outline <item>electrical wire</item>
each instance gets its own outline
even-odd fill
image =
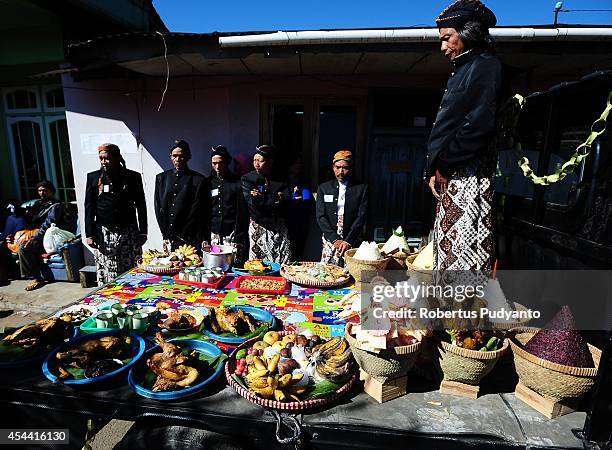
[[[164,101],[165,95],[168,89],[169,81],[169,76],[170,72],[168,60],[167,55],[167,47],[166,42],[164,36],[161,32],[157,31],[155,32],[160,35],[162,39],[164,47],[164,57],[166,65],[166,79],[164,91],[163,91],[161,100],[157,110],[160,111],[163,103]]]

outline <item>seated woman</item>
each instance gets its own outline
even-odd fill
[[[286,203],[290,197],[286,184],[282,182],[275,181],[270,179],[275,150],[273,146],[263,145],[258,147],[253,158],[254,170],[244,175],[241,180],[243,194],[247,203],[250,220],[248,233],[250,246],[249,253],[249,259],[266,259],[271,262],[284,263],[291,261],[291,252],[289,236],[285,221]]]
[[[56,190],[53,184],[50,181],[44,180],[37,184],[37,191],[39,198],[26,212],[27,229],[39,229],[33,236],[21,245],[18,251],[20,269],[22,278],[34,280],[24,289],[27,291],[38,289],[44,285],[44,279],[42,275],[43,262],[42,255],[46,253],[43,244],[43,240],[45,233],[50,226],[54,223],[61,229],[70,229],[67,219],[64,205],[54,198]]]
[[[353,161],[352,151],[340,150],[334,155],[332,168],[336,179],[321,184],[318,188],[316,202],[316,215],[319,226],[323,234],[323,244],[321,262],[344,266],[343,254],[352,247],[358,247],[362,242],[365,229],[368,205],[368,186],[352,179]]]

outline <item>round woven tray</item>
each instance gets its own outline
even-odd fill
[[[531,319],[524,319],[523,321],[511,322],[497,322],[490,320],[491,325],[495,329],[505,331],[515,328],[523,327],[527,327]],[[527,311],[528,308],[521,304],[514,302],[514,306],[516,311]]]
[[[316,281],[306,278],[301,278],[303,277],[289,275],[285,270],[285,266],[283,265],[280,270],[280,275],[289,281],[296,284],[307,287],[322,288],[330,288],[337,287],[345,285],[349,282],[350,278],[348,275],[347,279],[343,281],[338,281],[328,282]],[[300,264],[303,266],[315,266],[321,264],[314,262],[301,262]]]
[[[273,399],[265,399],[256,395],[255,393],[245,388],[235,381],[231,376],[234,372],[236,368],[236,362],[235,355],[237,351],[243,348],[248,348],[260,338],[253,338],[237,347],[226,363],[225,368],[225,372],[226,378],[230,386],[240,395],[246,399],[265,408],[288,411],[303,411],[321,407],[331,403],[349,391],[352,387],[356,380],[355,372],[348,381],[336,391],[323,398],[314,399],[297,402],[280,402]],[[280,337],[293,333],[287,332],[279,332]]]
[[[595,381],[602,352],[597,348],[589,344],[588,346],[594,361],[595,367],[591,368],[584,368],[568,366],[551,362],[538,357],[525,350],[524,346],[538,330],[537,328],[517,328],[509,331],[509,339],[514,357],[515,367],[521,383],[543,396],[558,401],[579,398],[591,389]]]
[[[422,347],[422,341],[411,345],[395,347],[396,348],[382,350],[378,353],[365,350],[360,348],[357,340],[350,334],[351,328],[351,324],[347,324],[346,328],[345,337],[349,343],[354,357],[361,369],[370,375],[375,377],[386,378],[394,378],[400,376],[406,375],[413,366]]]
[[[406,266],[409,273],[413,276],[419,281],[427,284],[432,282],[433,278],[433,270],[426,270],[417,268],[412,264],[418,255],[418,253],[413,253],[415,254],[409,255],[406,259]]]
[[[440,366],[444,375],[444,380],[459,382],[472,385],[478,385],[482,379],[492,370],[498,360],[509,347],[509,339],[505,339],[502,348],[496,351],[484,352],[466,349],[452,345],[442,340],[439,348],[440,358]]]
[[[140,269],[152,274],[161,275],[171,276],[176,275],[186,268],[193,268],[202,266],[201,262],[197,265],[182,267],[174,268],[154,266],[146,265],[142,264],[142,260],[140,258],[137,262],[138,266]]]
[[[377,272],[384,271],[392,258],[388,257],[377,261],[368,261],[354,258],[353,255],[356,253],[357,249],[349,249],[344,253],[344,258],[346,266],[349,272],[358,283],[363,282],[369,282],[375,276]],[[364,272],[371,272],[364,277]]]

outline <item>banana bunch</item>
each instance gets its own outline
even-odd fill
[[[324,343],[317,346],[313,349],[312,356],[315,362],[315,373],[318,378],[325,379],[337,383],[341,383],[347,380],[351,373],[352,365],[352,353],[347,341],[342,337],[336,337]]]
[[[174,253],[178,257],[179,261],[181,261],[187,266],[194,266],[198,265],[201,261],[200,257],[197,253],[196,247],[189,245],[180,245]]]
[[[147,250],[143,253],[142,258],[142,263],[145,265],[149,265],[155,258],[159,257],[164,256],[163,252],[162,252],[158,250]]]
[[[281,375],[277,373],[278,364],[280,360],[280,354],[277,354],[268,359],[257,356],[249,358],[252,363],[248,365],[248,373],[244,378],[245,382],[251,390],[260,396],[267,399],[273,398],[277,401],[300,401],[299,395],[305,392],[306,387],[298,384],[304,378],[304,373],[298,372]]]
[[[197,251],[197,250],[194,246],[190,245],[180,245],[176,251],[176,253],[182,255],[184,259],[188,259],[192,256],[196,255]]]

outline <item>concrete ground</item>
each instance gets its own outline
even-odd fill
[[[17,326],[32,322],[49,316],[66,306],[75,302],[84,297],[95,288],[82,288],[79,283],[61,282],[50,283],[39,289],[29,292],[25,291],[25,287],[29,284],[30,280],[13,280],[9,285],[0,287],[0,328],[8,326]],[[114,447],[123,437],[134,423],[127,421],[112,420],[97,433],[92,445],[92,450],[106,450]]]

